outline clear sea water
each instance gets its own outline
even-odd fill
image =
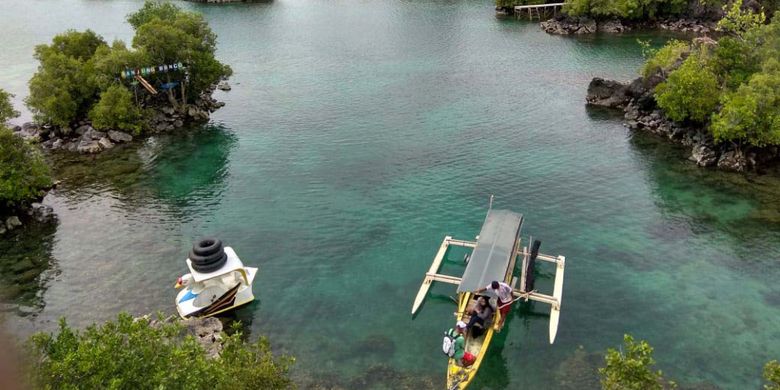
[[[442,332],[453,324],[452,285],[435,285],[419,317],[409,315],[413,297],[444,235],[473,239],[483,220],[489,194],[496,194],[494,206],[525,213],[524,233],[542,240],[542,252],[567,256],[563,310],[556,344],[547,345],[547,307],[538,303],[517,309],[493,345],[473,389],[598,389],[597,371],[606,348],[619,346],[625,332],[652,343],[660,370],[683,385],[713,385],[723,389],[758,389],[763,363],[780,357],[780,182],[776,175],[744,176],[699,169],[686,160],[685,151],[623,127],[619,115],[584,107],[587,84],[595,76],[626,80],[634,78],[642,61],[638,38],[661,44],[666,37],[652,33],[573,38],[546,35],[532,22],[496,19],[491,1],[280,0],[266,3],[225,5],[178,4],[203,13],[219,36],[219,57],[234,68],[233,91],[214,95],[226,103],[207,126],[156,137],[92,158],[53,156],[61,186],[44,199],[60,215],[57,227],[30,226],[0,242],[0,285],[6,329],[21,338],[38,330],[52,331],[61,315],[79,327],[114,317],[118,311],[175,313],[173,281],[186,270],[184,259],[193,240],[206,234],[221,237],[250,265],[261,267],[254,289],[259,300],[232,315],[243,322],[250,336],[268,335],[276,352],[297,356],[294,378],[304,388],[423,388],[443,386],[446,361],[439,350]],[[0,67],[0,87],[15,93],[18,109],[36,65],[32,47],[69,28],[91,28],[108,39],[131,40],[132,32],[123,17],[141,5],[133,1],[3,1]],[[463,251],[453,251],[442,271],[459,274]],[[551,289],[552,269],[539,269],[538,288]]]

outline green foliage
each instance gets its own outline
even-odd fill
[[[143,50],[129,50],[122,41],[114,41],[111,46],[99,46],[91,59],[91,63],[94,70],[91,82],[95,84],[100,90],[104,91],[117,82],[117,75],[127,69],[132,69],[141,67],[150,63],[148,56]]]
[[[14,95],[11,94],[1,89],[0,90],[0,127],[10,119],[14,118],[19,116],[19,112],[14,109],[10,100]]]
[[[147,1],[140,10],[128,16],[128,21],[136,31],[131,51],[122,41],[115,41],[110,47],[100,36],[89,30],[84,32],[68,31],[55,37],[50,45],[38,45],[34,56],[40,61],[38,71],[29,82],[30,94],[26,101],[37,121],[65,127],[76,120],[95,115],[103,119],[103,123],[120,124],[135,131],[143,125],[139,115],[123,106],[113,111],[127,114],[120,118],[109,120],[105,117],[110,111],[105,102],[101,108],[95,109],[98,99],[118,82],[123,82],[119,75],[123,70],[177,63],[185,64],[190,81],[178,93],[196,97],[223,78],[230,76],[232,72],[230,68],[215,59],[216,36],[201,15],[183,10],[173,4]],[[185,82],[184,70],[144,76],[153,86],[172,81]],[[169,100],[174,106],[178,104],[173,90],[168,91]],[[153,100],[140,100],[144,104],[158,104]],[[131,124],[128,118],[135,118],[136,123]],[[108,96],[119,97],[116,91]],[[182,97],[182,104],[187,101]]]
[[[714,48],[711,63],[713,70],[724,82],[724,87],[730,91],[736,90],[740,85],[748,81],[751,75],[760,69],[760,61],[755,46],[734,37],[727,36],[722,38],[718,41],[718,45]]]
[[[670,40],[663,48],[656,50],[649,49],[648,45],[643,45],[643,55],[650,57],[643,66],[641,73],[645,78],[659,70],[669,71],[676,62],[685,54],[690,53],[690,47],[688,43],[677,40]]]
[[[117,318],[102,325],[92,325],[82,332],[75,331],[67,325],[64,319],[60,321],[59,333],[55,335],[39,333],[32,336],[28,345],[31,356],[31,380],[39,388],[78,389],[282,389],[293,386],[288,377],[288,370],[294,359],[287,357],[274,358],[267,341],[262,338],[254,343],[247,343],[241,340],[240,331],[225,337],[220,358],[208,359],[199,343],[191,336],[184,336],[184,328],[180,324],[160,322],[152,326],[147,319],[135,319],[123,312]]]
[[[764,12],[755,13],[748,9],[743,10],[739,1],[734,1],[730,6],[725,4],[723,8],[726,13],[718,23],[718,30],[725,33],[745,39],[756,33],[756,28],[764,24],[766,20]]]
[[[653,18],[664,15],[675,15],[684,11],[688,3],[686,0],[571,0],[564,3],[564,11],[570,15],[575,16],[590,16],[596,18],[610,18],[631,19],[635,20]]]
[[[655,96],[658,104],[670,119],[681,122],[687,120],[701,123],[705,123],[717,106],[720,94],[720,90],[716,76],[701,54],[693,53],[685,60],[680,67],[671,73],[667,79],[656,87]]]
[[[602,388],[606,390],[663,390],[663,385],[662,371],[652,371],[656,361],[652,358],[653,348],[645,341],[635,342],[632,336],[625,334],[624,339],[623,352],[609,348],[605,357],[606,367],[600,368],[599,372],[601,379]]]
[[[55,36],[51,45],[38,45],[35,50],[35,58],[40,61],[38,71],[29,82],[30,94],[26,100],[28,106],[34,114],[36,120],[61,126],[68,126],[70,122],[79,117],[83,117],[94,100],[98,90],[91,77],[93,69],[88,60],[98,47],[106,44],[90,30],[83,32],[71,31]]]
[[[772,59],[766,63],[762,72],[754,74],[748,83],[740,86],[737,91],[724,95],[720,112],[714,115],[711,130],[716,140],[721,141],[745,141],[756,146],[775,145],[780,144],[780,64],[777,59]]]
[[[139,11],[128,16],[128,22],[136,28],[136,34],[133,40],[133,47],[146,52],[150,62],[157,64],[165,64],[177,62],[184,62],[188,68],[190,80],[190,97],[194,97],[207,88],[220,80],[220,78],[230,76],[233,72],[228,66],[221,63],[214,56],[216,49],[216,36],[201,15],[185,11],[169,3],[158,3],[147,1]],[[157,74],[150,76],[150,81],[158,80],[169,81],[170,74]]]
[[[770,383],[763,386],[767,390],[780,390],[780,363],[776,359],[767,363],[764,368],[764,378]]]
[[[780,145],[780,68],[780,18],[776,18],[767,26],[764,13],[754,13],[734,4],[724,8],[728,14],[718,23],[723,35],[717,44],[701,43],[690,48],[690,54],[678,69],[671,71],[666,81],[658,85],[655,90],[656,101],[668,117],[676,121],[691,121],[709,125],[709,129],[717,142],[727,141],[758,146]],[[658,69],[666,69],[680,57],[685,44],[672,42],[658,51],[644,66],[642,74],[646,77]]]
[[[162,2],[146,1],[142,8],[132,14],[128,15],[127,20],[134,30],[156,18],[165,21],[173,21],[181,11],[176,5],[168,2]]]
[[[53,38],[52,44],[47,48],[83,62],[91,58],[97,48],[106,44],[102,37],[90,30],[83,32],[79,32],[69,29],[66,33],[58,35]]]
[[[39,197],[41,190],[51,186],[51,178],[49,168],[40,152],[33,146],[14,134],[8,129],[0,125],[0,208],[13,206],[23,202],[33,200]]]
[[[89,117],[92,122],[93,127],[97,129],[118,129],[128,131],[137,134],[141,133],[141,113],[138,107],[134,104],[132,93],[122,86],[117,84],[114,84],[101,94],[99,102],[95,104],[89,113]]]

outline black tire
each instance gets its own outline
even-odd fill
[[[227,254],[223,254],[220,260],[209,264],[201,264],[193,263],[192,266],[195,271],[203,273],[209,273],[217,270],[221,268],[226,263],[227,259]]]
[[[193,244],[192,252],[196,255],[205,257],[208,256],[223,252],[223,245],[221,240],[215,238],[207,237],[199,240]]]
[[[206,256],[200,256],[191,251],[189,255],[189,258],[193,263],[203,265],[207,265],[218,261],[225,255],[224,251],[223,251]]]

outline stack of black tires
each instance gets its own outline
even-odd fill
[[[203,273],[209,273],[217,270],[223,266],[227,260],[227,255],[224,250],[221,240],[214,238],[203,238],[194,243],[189,258],[195,271]]]

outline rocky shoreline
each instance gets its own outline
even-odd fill
[[[165,323],[169,323],[178,322],[184,326],[185,333],[194,337],[204,350],[207,358],[211,359],[218,358],[222,350],[222,340],[223,324],[219,319],[214,317],[198,318],[191,318],[184,320],[174,316],[163,319],[155,319],[155,316],[149,315],[145,315],[134,319],[137,321],[143,320],[149,322],[149,326],[153,327],[157,327]]]
[[[59,127],[38,124],[30,122],[12,128],[15,134],[29,141],[40,144],[44,149],[53,150],[61,150],[86,154],[96,154],[113,148],[119,144],[132,142],[134,136],[118,130],[99,131],[93,128],[89,120],[82,120],[75,123],[73,127]],[[184,107],[173,107],[168,105],[152,108],[152,113],[148,120],[148,127],[152,134],[170,131],[184,126],[190,123],[204,122],[208,120],[211,113],[225,104],[211,97],[212,88],[191,104]],[[223,90],[229,90],[229,85],[223,81],[219,88]]]
[[[597,32],[612,33],[621,33],[637,29],[658,29],[703,35],[715,31],[717,22],[712,20],[691,18],[663,19],[652,21],[634,22],[616,19],[602,20],[598,20],[588,17],[573,17],[565,15],[559,15],[555,17],[540,23],[540,27],[549,34],[568,35],[592,34]]]
[[[653,93],[654,87],[664,80],[663,74],[656,74],[646,78],[638,78],[627,84],[595,77],[589,84],[586,100],[588,105],[620,109],[624,112],[625,125],[631,129],[648,132],[665,138],[671,141],[692,148],[689,159],[701,167],[716,167],[723,170],[736,172],[759,171],[780,161],[780,147],[771,147],[739,146],[732,143],[716,143],[712,136],[705,128],[687,126],[673,121],[666,117],[657,106]]]
[[[52,207],[41,203],[45,193],[34,202],[25,203],[11,210],[0,210],[0,237],[6,233],[21,227],[25,224],[34,222],[47,224],[46,223],[54,223],[57,219]],[[47,189],[46,192],[52,189]]]

